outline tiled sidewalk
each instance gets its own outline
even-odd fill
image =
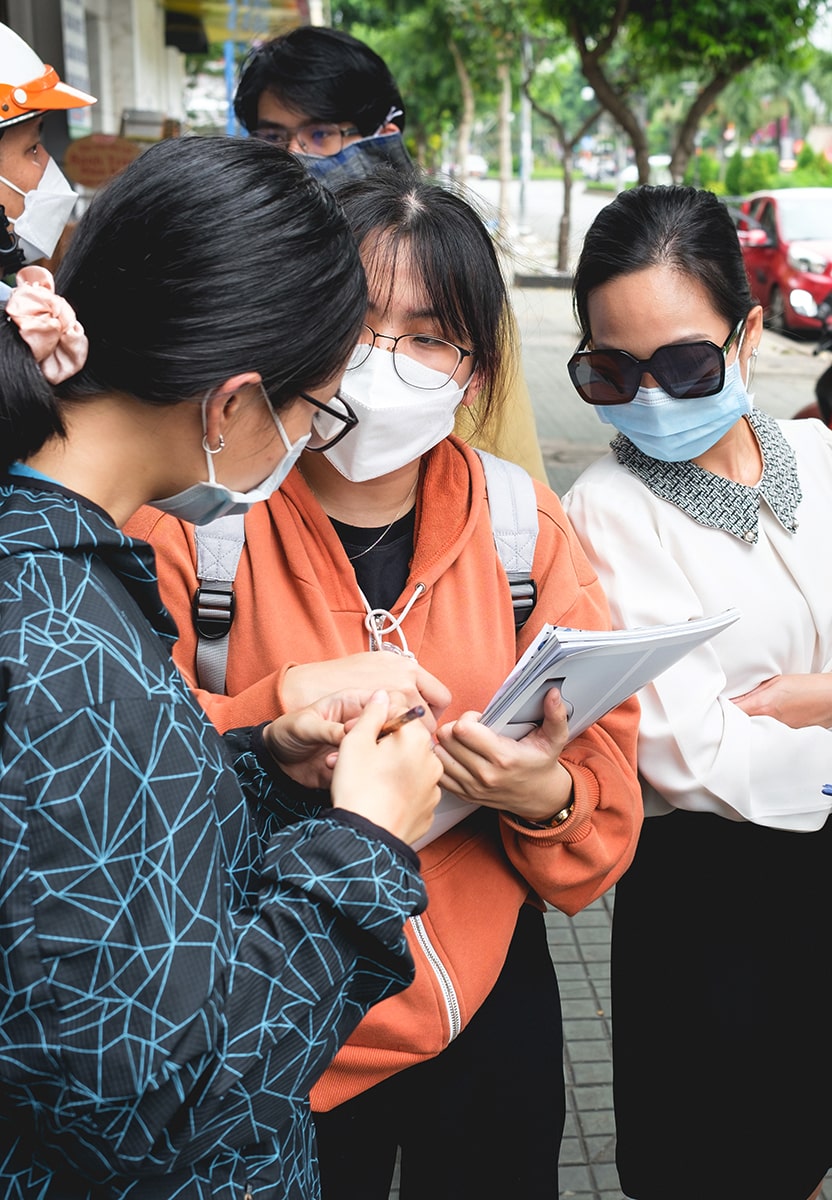
[[[613,890],[571,919],[552,909],[546,916],[550,949],[559,977],[564,1027],[564,1065],[567,1093],[567,1117],[561,1153],[560,1185],[561,1196],[585,1200],[620,1200],[623,1196],[618,1186],[614,1162],[614,1128],[611,1085],[612,1074],[611,1057],[609,942]]]

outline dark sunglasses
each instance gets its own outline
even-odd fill
[[[721,348],[709,341],[682,342],[661,346],[646,360],[640,360],[625,351],[617,349],[583,349],[589,339],[585,338],[567,364],[571,380],[582,399],[588,403],[599,406],[621,405],[633,400],[645,374],[650,374],[671,397],[678,399],[701,398],[716,394],[724,385],[726,356],[742,331],[745,321],[742,317]]]

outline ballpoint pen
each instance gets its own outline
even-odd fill
[[[415,719],[422,718],[425,714],[425,710],[423,706],[417,705],[403,712],[383,725],[377,736],[377,741],[394,732],[406,724]]]

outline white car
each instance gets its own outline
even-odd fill
[[[472,153],[467,156],[467,176],[473,178],[482,178],[486,176],[488,171],[488,163],[484,156]],[[459,175],[459,169],[457,163],[453,162],[443,162],[441,170],[442,174],[454,177]]]

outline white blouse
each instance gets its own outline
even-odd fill
[[[613,451],[589,466],[564,498],[564,505],[609,598],[615,627],[633,627],[710,615],[736,605],[743,615],[734,625],[690,653],[639,693],[642,709],[638,752],[647,815],[657,815],[678,807],[795,831],[821,828],[832,804],[821,788],[832,781],[832,730],[816,726],[794,729],[768,716],[748,716],[730,701],[774,675],[828,672],[832,669],[832,431],[816,420],[778,421],[756,410],[750,419],[764,453],[764,474],[758,486],[746,487],[700,469],[691,462],[665,464],[644,455],[620,434],[612,444]]]

